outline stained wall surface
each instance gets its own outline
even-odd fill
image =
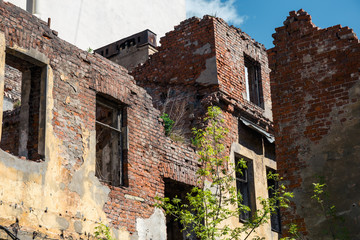
[[[222,109],[224,121],[222,126],[229,129],[229,134],[224,140],[225,149],[223,154],[230,156],[230,160],[234,163],[236,157],[244,157],[249,159],[253,165],[252,169],[255,177],[253,193],[255,198],[268,196],[266,174],[267,168],[276,169],[276,163],[271,145],[263,133],[272,133],[271,108],[269,73],[265,48],[239,29],[230,26],[221,19],[205,15],[203,19],[191,18],[182,22],[160,40],[161,45],[145,64],[136,68],[131,73],[139,85],[145,88],[152,97],[154,105],[175,119],[181,114],[181,121],[186,123],[180,130],[184,132],[185,138],[192,127],[197,126],[207,107],[211,105],[217,105]],[[245,83],[245,55],[257,63],[261,72],[262,91],[265,102],[265,107],[261,107],[245,99],[246,92]],[[266,224],[257,230],[252,236],[258,235],[267,239],[278,239],[278,233],[271,230],[270,225]],[[246,119],[263,130],[262,134],[247,126],[239,119]],[[232,227],[242,226],[238,217],[232,217],[227,223]],[[255,208],[260,209],[262,204],[256,199]],[[184,103],[184,111],[174,111],[172,109],[180,109]]]
[[[347,231],[351,240],[360,238],[359,224],[360,208],[359,198],[360,174],[359,156],[360,138],[360,107],[359,103],[360,91],[360,44],[358,39],[350,28],[339,25],[323,29],[318,28],[312,23],[311,18],[304,10],[290,13],[282,27],[277,28],[274,36],[274,48],[268,51],[271,71],[271,86],[273,105],[273,111],[276,139],[276,151],[279,173],[283,176],[288,187],[295,195],[294,204],[290,209],[285,211],[283,220],[284,226],[292,222],[298,224],[302,233],[307,235],[311,239],[331,239],[331,232],[340,233],[342,228]],[[314,193],[312,183],[320,182],[319,177],[323,179],[327,186],[326,190],[329,195],[329,200],[325,200],[326,205],[336,206],[336,213],[344,222],[340,220],[334,223],[329,222],[322,213],[321,208],[311,197]]]
[[[199,166],[195,151],[190,145],[176,142],[165,136],[159,110],[152,106],[160,107],[165,97],[181,95],[186,104],[186,111],[194,113],[183,117],[189,129],[199,123],[209,105],[219,105],[223,111],[224,126],[231,131],[224,141],[226,154],[234,163],[236,155],[246,157],[252,162],[254,179],[254,199],[268,196],[266,181],[266,168],[277,169],[273,152],[272,129],[268,69],[265,48],[240,30],[229,26],[221,19],[207,16],[202,19],[192,18],[183,22],[161,40],[162,45],[150,60],[133,72],[134,78],[122,67],[98,55],[85,52],[62,40],[40,19],[9,3],[3,2],[0,6],[0,60],[0,80],[4,81],[5,63],[14,56],[42,70],[36,84],[40,89],[36,98],[40,105],[39,122],[39,143],[45,146],[40,158],[32,159],[0,150],[1,179],[0,184],[0,224],[13,229],[21,237],[56,238],[91,238],[97,225],[101,222],[109,225],[114,236],[118,239],[166,239],[166,226],[164,212],[154,207],[155,196],[163,197],[165,193],[165,179],[192,186],[197,182],[195,173]],[[96,106],[99,95],[123,110],[123,124],[126,142],[123,146],[122,184],[118,187],[99,180],[95,173],[96,165],[96,146],[98,141],[96,130]],[[255,63],[260,74],[264,105],[259,106],[245,99],[245,55]],[[253,234],[270,239],[277,239],[279,235],[266,224]],[[240,226],[239,217],[228,220],[231,226]],[[0,106],[2,106],[3,85],[0,84]],[[254,200],[256,209],[261,208],[259,200]],[[26,117],[20,117],[20,125],[24,124]],[[4,135],[8,129],[2,128]],[[24,139],[19,144],[27,143]]]
[[[155,106],[160,109],[170,107],[172,99],[186,103],[186,113],[182,120],[189,124],[183,127],[189,129],[196,124],[204,113],[210,101],[220,101],[229,104],[229,109],[237,108],[248,118],[254,122],[259,122],[260,126],[271,131],[272,122],[269,71],[266,52],[264,46],[254,40],[241,30],[230,26],[223,19],[206,16],[202,19],[196,18],[190,18],[176,26],[173,31],[169,32],[160,40],[161,45],[158,49],[158,53],[153,54],[145,64],[134,69],[131,74],[139,85],[145,88],[152,97]],[[263,96],[264,106],[260,107],[245,99],[246,94],[245,83],[245,55],[259,64],[261,72],[261,91]]]
[[[85,52],[59,38],[44,22],[10,3],[2,2],[0,6],[0,79],[3,83],[5,76],[5,61],[15,55],[30,64],[42,67],[42,77],[37,80],[43,90],[38,93],[44,118],[39,117],[39,122],[44,121],[44,134],[37,137],[44,141],[44,151],[41,158],[34,161],[0,150],[0,225],[8,227],[22,239],[27,238],[87,238],[93,236],[96,226],[101,222],[109,225],[114,236],[118,239],[165,239],[166,226],[163,212],[153,207],[155,195],[164,196],[164,178],[168,178],[191,185],[196,181],[194,172],[198,167],[193,149],[174,142],[165,136],[162,124],[159,119],[159,111],[152,107],[152,100],[145,90],[135,84],[134,80],[125,69],[98,55]],[[96,135],[95,120],[96,98],[100,95],[124,107],[124,123],[127,129],[127,145],[124,149],[123,171],[124,185],[114,186],[101,181],[95,176],[96,154]],[[3,84],[0,84],[0,105],[2,107]],[[3,135],[7,135],[4,128]]]

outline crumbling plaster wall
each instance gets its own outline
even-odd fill
[[[359,169],[360,125],[359,111],[360,83],[360,44],[358,39],[351,29],[338,25],[324,29],[320,29],[313,24],[310,16],[303,10],[290,13],[282,27],[277,28],[274,37],[274,48],[269,50],[269,59],[271,70],[271,84],[273,100],[273,109],[276,138],[276,150],[279,172],[285,179],[289,189],[295,193],[294,204],[291,209],[284,211],[283,226],[296,221],[301,231],[311,239],[332,239],[330,235],[322,236],[323,231],[330,231],[329,227],[336,231],[336,227],[332,227],[322,214],[320,208],[315,201],[311,200],[313,193],[312,183],[319,182],[317,175],[324,178],[330,198],[330,204],[335,205],[339,216],[344,218],[344,224],[350,235],[350,239],[356,239],[360,238],[359,223],[360,209],[359,200],[360,196],[358,190],[360,183]],[[342,226],[339,222],[335,225]]]
[[[268,141],[261,135],[253,130],[241,128],[242,123],[238,120],[239,112],[227,110],[223,112],[223,116],[224,122],[222,126],[229,129],[229,133],[224,140],[224,144],[226,148],[225,153],[228,156],[231,163],[235,164],[235,156],[248,158],[251,162],[253,174],[254,180],[253,186],[254,188],[249,191],[254,194],[255,200],[255,206],[251,206],[256,210],[262,208],[259,198],[268,198],[267,169],[277,170],[277,162],[273,159],[268,158],[266,155],[271,150],[264,145],[264,141]],[[271,240],[275,240],[279,238],[279,234],[276,232],[271,230],[270,222],[258,227],[255,232],[251,234],[249,238],[261,237],[262,238]],[[239,217],[236,216],[223,223],[227,224],[231,227],[240,227],[242,223],[239,221]],[[229,172],[233,171],[233,167],[229,165]],[[223,109],[227,106],[220,105]],[[242,237],[246,237],[245,233]],[[256,136],[254,138],[250,135]],[[234,181],[234,188],[236,186]]]
[[[109,224],[115,237],[119,239],[146,239],[152,238],[162,239],[165,228],[163,215],[154,209],[154,197],[158,194],[161,198],[165,192],[163,178],[166,177],[189,184],[195,184],[195,172],[198,167],[193,149],[174,142],[165,136],[159,117],[159,111],[152,107],[152,100],[145,90],[137,86],[134,80],[125,69],[100,56],[87,53],[58,38],[54,32],[42,21],[11,4],[2,2],[0,6],[0,20],[1,42],[0,81],[4,79],[5,48],[20,52],[35,61],[41,61],[47,65],[46,94],[46,113],[45,156],[43,161],[35,162],[18,158],[0,150],[1,177],[0,224],[17,229],[20,236],[43,238],[85,238],[92,234],[98,222]],[[128,148],[125,152],[125,185],[120,187],[110,186],[100,182],[95,176],[95,155],[96,143],[95,120],[96,98],[98,92],[122,102],[126,107],[125,123],[128,129]],[[142,222],[154,221],[160,224],[157,228],[150,228]],[[4,85],[0,84],[0,93]]]
[[[41,237],[59,238],[63,231],[78,233],[92,232],[94,227],[94,222],[101,218],[106,219],[106,215],[102,210],[102,205],[106,201],[109,190],[93,179],[83,179],[84,192],[82,196],[77,195],[69,189],[71,179],[69,179],[62,165],[63,160],[60,149],[61,145],[61,141],[55,136],[52,125],[52,113],[54,106],[53,89],[54,81],[52,68],[49,66],[47,70],[46,111],[46,140],[45,161],[39,163],[20,159],[0,150],[1,158],[1,224],[7,226],[18,221],[21,226],[17,231],[20,237],[27,237],[29,228]],[[87,149],[82,156],[86,161],[82,168],[88,175],[92,170],[92,164],[94,164],[94,157],[90,158]],[[39,59],[33,51],[16,46],[10,47],[39,61]],[[42,54],[38,53],[45,64],[49,64],[49,59]],[[5,39],[3,34],[0,35],[3,41],[1,52],[5,53]],[[84,132],[84,143],[89,141],[89,132]],[[91,197],[91,192],[97,192],[96,200]],[[83,221],[87,217],[91,220],[87,224]],[[5,54],[2,62],[4,65]]]

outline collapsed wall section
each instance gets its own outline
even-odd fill
[[[162,112],[169,114],[171,119],[186,123],[179,128],[187,137],[191,136],[190,129],[196,125],[210,103],[222,101],[243,114],[262,127],[271,131],[272,120],[270,91],[269,72],[265,48],[239,29],[229,25],[222,19],[205,15],[203,20],[195,17],[183,21],[164,37],[161,40],[161,45],[156,53],[152,55],[148,61],[134,69],[131,74],[139,85],[144,87],[153,98],[154,105]]]
[[[338,234],[345,230],[351,239],[359,239],[358,218],[360,211],[358,186],[360,177],[358,170],[360,166],[358,160],[360,143],[359,139],[360,129],[359,125],[360,69],[360,44],[358,39],[351,29],[338,25],[323,29],[318,28],[312,23],[310,15],[303,10],[290,13],[282,27],[277,28],[274,36],[274,47],[268,51],[271,71],[271,87],[273,103],[273,110],[276,139],[276,152],[279,172],[285,180],[289,190],[294,192],[295,196],[294,203],[291,208],[283,212],[283,220],[284,226],[291,223],[296,223],[303,234],[308,234],[309,239],[321,239],[323,232]],[[336,206],[336,214],[346,222],[331,223],[321,212],[320,206],[310,198],[314,194],[312,183],[320,181],[318,177],[322,178],[326,184],[329,197],[327,204]]]
[[[150,59],[142,65],[134,69],[131,74],[139,85],[145,88],[152,97],[155,107],[170,115],[176,122],[174,127],[175,131],[188,138],[192,137],[190,129],[195,126],[206,112],[208,95],[218,89],[218,82],[216,70],[216,64],[213,17],[205,16],[202,20],[195,17],[186,20],[180,23],[173,31],[169,32],[160,41],[162,46],[158,47],[158,52],[150,56]]]

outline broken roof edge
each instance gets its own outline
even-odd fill
[[[160,46],[161,44],[161,40],[167,36],[169,33],[169,35],[174,31],[178,31],[182,29],[184,25],[185,26],[190,23],[195,22],[201,23],[202,22],[210,19],[217,22],[226,26],[234,30],[246,40],[250,40],[251,42],[264,50],[266,50],[265,45],[257,41],[245,32],[241,30],[241,28],[236,27],[232,25],[230,25],[223,19],[222,18],[210,15],[205,15],[201,18],[195,16],[188,18],[185,20],[180,22],[178,25],[174,26],[174,29],[168,32],[164,36],[160,38]]]
[[[318,31],[323,32],[334,31],[337,37],[344,40],[354,40],[360,43],[360,39],[357,36],[353,29],[347,26],[344,27],[340,24],[335,25],[325,28],[321,28],[317,26],[313,23],[311,15],[303,9],[299,9],[298,11],[290,11],[287,17],[282,26],[275,28],[275,33],[272,34],[274,47],[268,49],[268,53],[276,49],[276,41],[279,41],[280,37],[278,36],[285,32],[292,33],[301,28],[301,35],[304,36],[308,35],[309,31],[304,30],[306,29],[311,29],[311,31]],[[293,24],[296,22],[301,22],[306,24]]]

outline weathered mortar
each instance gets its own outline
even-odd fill
[[[155,106],[161,110],[164,106],[166,98],[178,100],[176,104],[187,102],[186,114],[182,121],[187,123],[184,128],[190,129],[198,124],[210,102],[223,101],[228,103],[230,109],[235,108],[264,127],[271,131],[272,118],[271,109],[269,70],[265,48],[239,29],[228,25],[224,20],[204,15],[204,19],[191,18],[184,21],[160,40],[161,45],[158,49],[158,53],[153,54],[145,64],[134,69],[131,73],[139,85],[145,88],[152,97]],[[244,59],[245,55],[249,56],[261,66],[262,91],[265,105],[264,109],[244,99],[245,87]]]
[[[154,214],[153,200],[156,195],[163,196],[164,188],[163,176],[166,176],[188,184],[194,184],[196,180],[194,173],[197,167],[193,149],[173,142],[165,136],[161,123],[158,118],[160,112],[152,107],[152,99],[143,89],[135,85],[133,78],[127,74],[125,69],[96,54],[94,55],[82,51],[58,38],[47,26],[45,22],[8,3],[0,3],[0,31],[4,33],[1,38],[0,67],[4,70],[5,48],[22,53],[35,61],[47,63],[46,98],[46,136],[44,161],[36,162],[20,159],[1,150],[0,162],[2,174],[1,179],[1,204],[0,224],[7,226],[19,220],[19,235],[31,238],[34,231],[38,237],[61,238],[84,238],[93,233],[97,222],[110,223],[114,234],[119,239],[137,238],[137,231],[161,231],[166,230],[164,225],[156,229],[144,229],[143,225],[137,226],[138,219],[146,219]],[[120,187],[110,186],[100,182],[95,175],[95,156],[96,142],[95,121],[96,93],[111,96],[126,105],[126,125],[129,130],[128,135],[129,146],[125,153],[125,185]],[[4,72],[0,71],[0,80],[3,81]]]
[[[247,127],[239,121],[239,117],[244,117],[265,131],[272,132],[269,82],[266,52],[264,48],[238,29],[228,26],[223,20],[207,16],[202,20],[193,18],[183,22],[164,38],[158,53],[134,73],[137,82],[146,88],[148,92],[136,85],[134,80],[125,69],[98,55],[84,52],[58,38],[45,23],[10,4],[2,3],[0,7],[0,31],[5,34],[0,40],[2,44],[0,69],[4,69],[4,49],[21,52],[33,60],[45,63],[47,67],[46,94],[46,136],[44,161],[33,162],[17,158],[1,150],[0,163],[4,174],[0,182],[3,192],[3,212],[0,216],[0,224],[8,226],[18,220],[20,234],[31,238],[33,231],[42,238],[49,237],[84,238],[93,233],[97,222],[110,223],[114,234],[119,239],[164,239],[165,224],[162,212],[153,208],[155,195],[164,196],[164,177],[190,185],[196,185],[195,171],[199,167],[194,151],[191,147],[175,142],[164,136],[164,131],[159,118],[159,112],[151,104],[162,104],[161,94],[166,94],[170,87],[176,96],[180,92],[192,106],[188,109],[195,113],[183,119],[192,127],[204,114],[208,105],[219,105],[224,111],[224,126],[230,130],[230,134],[224,141],[226,148],[225,153],[234,161],[235,154],[253,159],[256,181],[256,196],[266,197],[266,167],[276,169],[276,161],[267,157],[271,151],[262,135]],[[124,150],[124,186],[117,187],[102,183],[95,176],[96,129],[95,125],[96,95],[101,94],[122,102],[125,107],[124,121],[128,131],[128,148]],[[244,99],[244,58],[245,54],[261,65],[262,86],[265,110]],[[267,239],[277,239],[277,233],[272,232],[268,224],[259,229],[259,234]],[[239,226],[238,217],[229,220],[232,226]],[[0,72],[0,81],[4,73]],[[13,195],[12,189],[18,189]]]
[[[345,225],[350,234],[350,239],[358,239],[360,235],[358,226],[360,219],[359,193],[356,189],[360,186],[359,163],[358,159],[360,143],[359,138],[360,130],[359,121],[360,47],[359,41],[351,29],[339,25],[324,29],[317,28],[311,21],[311,17],[303,10],[290,13],[283,26],[278,28],[273,36],[275,48],[268,50],[271,70],[271,87],[273,99],[273,111],[276,136],[276,151],[279,171],[286,181],[290,191],[295,193],[295,205],[290,209],[284,212],[284,226],[292,222],[296,222],[302,233],[307,234],[310,239],[329,239],[321,235],[324,230],[329,230],[329,224],[321,213],[320,208],[315,201],[311,201],[313,183],[319,181],[318,176],[324,177],[328,188],[331,205],[335,205],[339,215],[345,218]]]
[[[169,108],[175,108],[185,102],[187,107],[182,121],[186,123],[184,133],[188,134],[190,128],[197,125],[200,119],[204,116],[205,110],[209,105],[218,105],[223,111],[224,122],[222,126],[230,130],[223,142],[225,146],[224,155],[230,156],[230,161],[235,162],[235,155],[249,158],[253,161],[255,180],[255,197],[267,197],[266,167],[276,169],[276,162],[268,157],[271,150],[265,143],[267,140],[260,134],[242,124],[239,118],[243,117],[272,133],[272,122],[269,75],[269,70],[265,48],[239,29],[229,26],[222,19],[206,16],[202,19],[191,18],[184,21],[161,39],[161,45],[145,64],[136,68],[131,73],[139,85],[144,87],[151,96],[155,106],[162,110],[167,103],[166,97],[174,100]],[[257,62],[261,68],[262,91],[264,95],[264,109],[245,99],[245,54]],[[278,233],[271,231],[270,226],[266,224],[258,229],[257,234],[268,239],[277,239]],[[227,223],[233,227],[240,225],[238,217],[232,217]],[[175,112],[171,117],[176,118],[179,113]],[[260,208],[259,200],[255,207]]]

